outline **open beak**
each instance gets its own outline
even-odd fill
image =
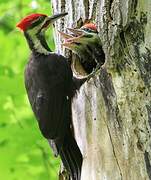
[[[63,46],[70,48],[72,43],[73,43],[77,42],[77,44],[82,37],[83,37],[84,33],[83,31],[79,29],[68,28],[66,29],[72,33],[73,34],[69,34],[59,31],[58,31],[64,40],[64,43],[60,44]]]
[[[76,36],[80,36],[84,34],[83,30],[70,28],[67,28],[67,30],[73,33],[73,36],[78,37]]]
[[[62,32],[58,30],[58,31],[62,38],[67,39],[73,38],[73,36],[69,34]]]
[[[59,33],[64,40],[64,41],[65,42],[60,45],[63,46],[70,48],[71,44],[70,39],[74,38],[73,37],[72,35],[62,32],[58,30]]]

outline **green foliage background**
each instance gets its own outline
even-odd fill
[[[27,45],[23,35],[20,31],[16,29],[16,23],[20,21],[22,17],[30,13],[37,12],[45,13],[49,15],[51,10],[50,0],[25,0],[27,1],[19,0],[0,0],[0,180],[25,180],[23,179],[31,180],[56,180],[58,171],[59,161],[55,158],[54,158],[47,142],[42,136],[37,125],[37,123],[31,110],[26,94],[24,86],[24,68],[29,56],[30,52]],[[48,42],[51,48],[54,48],[53,40],[50,35],[50,30],[47,35]]]

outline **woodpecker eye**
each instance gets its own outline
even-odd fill
[[[92,32],[92,30],[88,28],[83,28],[84,31],[88,32]]]
[[[81,28],[85,31],[88,31],[88,28]]]
[[[32,25],[28,28],[31,29],[35,27],[44,21],[45,17],[43,16],[41,16],[36,19],[36,20],[32,22]]]
[[[85,28],[85,27],[81,29],[89,33],[98,33],[97,30],[89,29],[91,28]]]

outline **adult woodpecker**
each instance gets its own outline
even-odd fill
[[[17,25],[23,32],[28,44],[31,51],[31,56],[27,65],[25,69],[25,85],[29,100],[33,111],[38,121],[39,127],[43,136],[52,142],[51,145],[54,152],[57,156],[59,154],[65,167],[70,174],[73,180],[80,180],[81,169],[82,161],[82,156],[78,146],[74,138],[70,128],[71,124],[72,117],[71,110],[71,101],[75,93],[75,88],[72,71],[70,66],[66,58],[61,55],[52,52],[46,42],[45,37],[45,31],[54,21],[68,14],[66,13],[60,13],[62,14],[57,14],[50,17],[44,14],[32,14],[27,16],[20,21]]]
[[[63,32],[59,32],[65,40],[63,44],[62,45],[71,50],[75,53],[80,57],[80,62],[84,69],[88,74],[92,72],[97,66],[99,67],[104,64],[105,60],[105,55],[103,51],[101,41],[99,36],[98,33],[96,25],[94,23],[90,23],[86,24],[79,29],[66,28],[73,33],[72,34],[68,34]]]

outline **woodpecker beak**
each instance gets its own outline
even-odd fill
[[[84,35],[85,34],[83,30],[70,28],[68,28],[66,29],[72,33],[73,34],[69,34],[59,31],[58,31],[64,40],[64,43],[62,43],[62,47],[63,46],[70,48],[71,48],[72,44],[77,42],[78,43]]]
[[[48,16],[46,20],[47,21],[51,23],[53,23],[57,20],[67,15],[69,13],[65,12],[64,13],[56,14],[52,16]]]
[[[58,31],[62,38],[67,39],[73,38],[73,36],[69,34],[62,32],[58,30]]]
[[[66,13],[54,14],[56,15],[46,17],[44,25],[43,24],[42,29],[45,28],[46,28],[51,24],[52,24],[57,20],[67,15],[69,13],[64,12]]]
[[[79,29],[67,28],[67,30],[73,33],[73,36],[78,37],[76,36],[80,36],[84,34],[84,31]]]

